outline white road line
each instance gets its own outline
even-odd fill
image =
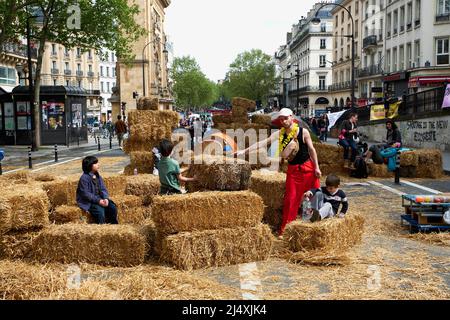
[[[39,166],[49,163],[55,163],[54,159],[52,160],[51,160],[39,163],[35,165],[32,166]],[[66,158],[60,158],[59,161],[61,161],[65,159],[68,159]]]
[[[28,167],[22,167],[20,168],[11,170],[3,172],[3,174],[7,174],[19,171],[28,169]]]
[[[39,171],[45,169],[56,166],[70,162],[77,160],[79,160],[83,158],[81,157],[77,157],[75,158],[74,158],[64,161],[56,163],[52,165],[49,165],[38,169],[30,170],[33,172]]]
[[[404,180],[400,180],[402,181],[400,182],[410,186],[424,190],[433,194],[440,194],[443,193],[437,190],[426,187],[409,181]]]
[[[373,181],[367,181],[371,184],[374,185],[383,189],[391,192],[398,195],[403,196],[401,195],[406,195],[406,193],[404,193],[394,188],[389,187],[377,182]]]
[[[244,300],[261,300],[258,294],[261,290],[261,282],[259,278],[258,269],[256,263],[249,263],[247,264],[243,264],[239,265],[240,283],[241,288],[242,292],[242,296]]]

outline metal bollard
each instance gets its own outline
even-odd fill
[[[55,158],[55,162],[58,162],[58,153],[57,144],[55,144],[54,148]]]
[[[29,169],[32,169],[32,160],[31,151],[31,147],[28,147],[28,159]]]
[[[110,133],[109,137],[109,141],[110,149],[112,149],[112,134]]]
[[[101,149],[100,141],[100,137],[98,137],[98,151],[102,150]]]
[[[2,169],[2,165],[0,160],[0,175],[2,175],[3,174]]]
[[[400,185],[400,153],[401,155],[400,149],[397,149],[396,163],[395,178],[395,184]]]

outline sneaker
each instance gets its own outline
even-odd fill
[[[312,212],[312,216],[310,220],[312,223],[317,222],[322,220],[322,219],[318,210],[317,209],[313,209]]]

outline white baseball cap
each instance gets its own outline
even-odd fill
[[[291,109],[287,108],[283,108],[278,112],[273,114],[272,117],[272,121],[274,121],[278,119],[280,117],[286,117],[293,116],[293,111]]]

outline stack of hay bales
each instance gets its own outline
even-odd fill
[[[184,195],[160,196],[153,199],[152,214],[156,229],[155,252],[160,254],[162,259],[180,269],[187,270],[210,267],[215,267],[264,260],[269,257],[272,246],[271,232],[267,226],[260,223],[263,216],[263,203],[262,198],[250,191],[224,192],[214,191]]]
[[[409,152],[405,152],[401,154],[400,158],[401,164],[401,176],[405,177],[418,178],[431,178],[436,179],[442,177],[443,173],[443,167],[442,152],[437,149],[418,149]]]
[[[244,160],[236,159],[220,156],[199,156],[194,158],[193,164],[189,168],[187,174],[190,178],[196,176],[197,180],[186,184],[188,190],[191,192],[210,190],[233,191],[244,190],[248,189],[250,179],[252,171],[250,164]]]
[[[265,173],[261,172],[253,172],[251,177],[250,190],[256,193],[263,199],[265,207],[263,221],[267,224],[271,226],[274,231],[279,231],[282,223],[282,215],[286,181],[286,174],[277,172],[269,172]]]
[[[347,260],[346,252],[352,247],[361,242],[363,232],[364,218],[359,213],[348,213],[345,218],[334,218],[328,219],[315,223],[308,223],[301,221],[295,221],[287,225],[285,232],[285,237],[288,242],[289,249],[295,253],[295,261],[316,264],[326,264],[338,262],[335,260]]]
[[[252,116],[252,123],[257,124],[261,124],[269,126],[273,125],[272,124],[271,116],[266,114],[257,114]]]
[[[335,145],[331,145],[322,143],[314,143],[314,147],[317,153],[319,165],[323,175],[328,175],[333,173],[338,174],[342,173],[349,174],[345,171],[344,167],[343,152],[343,148]]]
[[[130,175],[137,169],[139,173],[152,173],[153,167],[153,155],[151,151],[163,139],[172,140],[172,131],[178,126],[179,120],[179,116],[177,112],[171,111],[161,111],[153,110],[148,108],[141,110],[135,110],[128,113],[128,122],[130,130],[130,137],[124,143],[124,151],[131,156],[131,164],[125,168],[125,174]],[[148,104],[150,105],[155,102],[150,101]]]
[[[159,100],[158,98],[140,97],[137,103],[137,110],[159,110]]]
[[[251,112],[256,110],[256,102],[252,100],[247,99],[238,97],[234,97],[236,98],[232,98],[232,113],[233,123],[238,123],[247,124],[248,122],[248,112]]]
[[[49,263],[56,262],[68,264],[71,263],[85,263],[109,266],[128,267],[139,265],[143,263],[147,249],[147,245],[145,236],[135,228],[131,226],[121,225],[90,225],[67,224],[63,225],[53,225],[47,228],[43,231],[34,239],[30,255],[33,260],[43,263]]]
[[[0,258],[22,258],[28,254],[35,236],[40,233],[42,229],[49,225],[48,210],[49,212],[49,201],[45,193],[41,188],[40,184],[34,182],[30,182],[24,187],[18,188],[13,184],[8,186],[2,184],[2,193],[0,196]]]

